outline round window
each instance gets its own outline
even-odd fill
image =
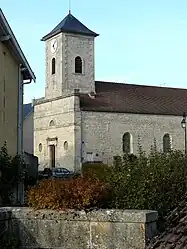
[[[42,143],[40,143],[39,146],[39,152],[43,151],[42,150]]]
[[[66,140],[64,143],[64,150],[68,150],[68,142]]]

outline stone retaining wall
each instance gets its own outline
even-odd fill
[[[34,211],[28,208],[0,208],[0,232],[6,229],[14,232],[20,239],[22,244],[22,248],[36,249],[37,248],[48,249],[46,248],[55,249],[125,249],[144,249],[147,243],[156,233],[156,226],[157,212],[153,211],[125,210],[99,210],[86,213],[85,211],[75,211],[71,210],[67,211],[60,211],[44,210]]]

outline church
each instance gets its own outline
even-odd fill
[[[111,164],[114,156],[123,154],[124,152],[137,154],[140,143],[144,151],[149,151],[155,140],[157,144],[157,148],[166,152],[171,149],[177,149],[184,150],[185,144],[184,130],[181,126],[182,117],[184,112],[187,112],[187,89],[171,88],[120,83],[95,81],[94,50],[94,46],[95,40],[99,35],[85,26],[70,13],[53,29],[53,30],[42,38],[45,43],[46,84],[45,89],[45,97],[34,100],[34,153],[39,159],[39,169],[41,170],[46,167],[65,167],[71,170],[79,171],[83,162],[100,162]]]

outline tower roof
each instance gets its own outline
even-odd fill
[[[42,38],[42,41],[45,41],[50,38],[62,32],[77,34],[83,34],[81,35],[91,36],[95,37],[99,35],[98,34],[94,32],[89,29],[84,25],[70,13],[53,29],[53,30]]]

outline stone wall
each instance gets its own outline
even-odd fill
[[[46,210],[34,211],[28,208],[0,208],[0,226],[1,232],[6,229],[13,231],[19,238],[21,240],[22,248],[35,249],[33,248],[52,249],[73,249],[71,248],[81,249],[144,249],[149,240],[156,234],[156,226],[157,212],[153,211],[123,210],[104,210],[92,211],[87,213],[84,211],[61,211],[61,212]]]
[[[66,84],[64,88],[64,90],[71,93],[76,89],[80,89],[81,94],[82,93],[86,93],[95,92],[95,77],[94,54],[94,38],[92,37],[80,35],[70,34],[65,34],[64,37],[64,41],[65,47],[64,51],[65,55],[65,63],[64,82],[66,82]],[[79,74],[75,73],[75,57],[80,56],[82,60],[82,74]]]
[[[95,72],[94,65],[94,38],[92,37],[82,35],[66,33],[60,33],[46,41],[45,59],[46,69],[46,79],[45,98],[49,99],[60,96],[67,96],[67,94],[74,92],[74,89],[80,89],[81,92],[90,92],[95,91],[95,83],[94,76]],[[75,58],[79,55],[82,59],[83,70],[82,74],[75,73]],[[58,44],[56,52],[54,53],[51,52],[51,40],[56,39]],[[56,61],[56,67],[55,74],[51,74],[51,62],[54,57]]]
[[[75,96],[70,96],[72,97],[58,99],[44,102],[38,105],[34,105],[34,155],[38,156],[39,162],[39,171],[46,167],[50,167],[50,155],[49,146],[55,144],[55,167],[64,167],[69,169],[78,171],[80,166],[80,157],[76,156],[75,150],[76,146],[75,141],[75,134],[80,145],[80,117],[79,100],[79,98]],[[65,149],[64,145],[65,141],[67,145]],[[51,126],[51,121],[53,123]],[[74,120],[77,119],[77,122]]]
[[[142,149],[148,152],[153,144],[155,137],[157,144],[157,148],[162,151],[163,147],[163,136],[167,133],[169,133],[171,140],[171,145],[173,149],[184,150],[184,131],[181,127],[181,116],[151,115],[138,114],[118,113],[96,112],[87,112],[83,111],[82,114],[82,141],[83,139],[82,153],[85,160],[88,152],[89,153],[93,152],[94,156],[97,154],[99,159],[100,159],[105,163],[111,163],[114,156],[122,154],[122,138],[124,133],[129,132],[132,138],[131,149],[131,153],[138,153],[138,142],[140,142]]]

